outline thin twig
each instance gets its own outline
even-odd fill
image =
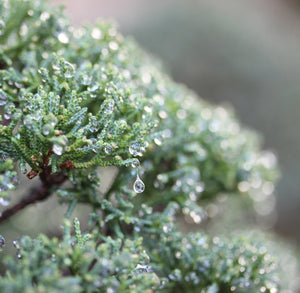
[[[55,186],[56,185],[61,185],[67,178],[65,175],[61,174],[56,174],[58,175],[53,175],[49,176],[47,182],[38,188],[33,190],[32,191],[29,195],[23,198],[20,202],[4,211],[0,216],[0,223],[4,221],[27,206],[36,202],[44,200],[48,198],[51,194],[51,188]]]

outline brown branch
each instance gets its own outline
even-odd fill
[[[2,60],[0,60],[0,70],[6,69],[7,68],[7,64]]]
[[[20,202],[8,209],[3,212],[0,216],[0,223],[4,221],[27,206],[36,202],[44,200],[48,198],[51,194],[51,188],[56,185],[61,185],[67,178],[65,175],[61,174],[57,174],[55,175],[50,175],[47,179],[46,181],[41,175],[42,179],[43,185],[36,189],[32,190],[32,192],[27,196],[23,198]],[[42,175],[43,173],[39,174]]]

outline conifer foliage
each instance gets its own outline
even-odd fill
[[[68,205],[64,221],[62,238],[49,238],[42,234],[34,239],[24,235],[14,242],[18,257],[7,255],[3,259],[0,292],[184,292],[264,292],[275,293],[280,291],[280,273],[278,261],[268,253],[266,239],[261,236],[250,237],[246,235],[212,236],[199,228],[197,233],[183,233],[176,223],[185,219],[196,224],[208,220],[208,205],[222,196],[232,197],[247,196],[253,201],[253,194],[263,194],[266,199],[278,175],[274,155],[260,150],[259,140],[256,134],[241,127],[230,110],[208,104],[184,87],[173,82],[163,71],[159,63],[148,56],[133,41],[120,35],[113,24],[102,22],[93,27],[72,28],[60,8],[54,8],[40,0],[2,0],[0,6],[0,202],[3,207],[0,222],[4,221],[29,205],[52,196],[58,196],[60,202]],[[41,186],[32,190],[17,203],[9,204],[22,174],[26,174],[28,180],[39,177]],[[78,203],[89,205],[92,210],[87,232],[82,233],[77,218],[71,219]],[[111,178],[107,188],[101,188],[101,180],[104,172],[110,172]],[[0,248],[5,245],[5,234],[0,240]]]

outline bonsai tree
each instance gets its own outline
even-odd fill
[[[233,197],[244,197],[251,204],[255,195],[267,197],[271,193],[278,174],[274,155],[261,150],[257,135],[239,125],[231,110],[208,104],[184,87],[173,82],[164,72],[160,64],[145,53],[131,40],[120,35],[113,24],[102,22],[93,27],[72,28],[60,8],[54,8],[39,0],[6,0],[0,2],[0,107],[1,111],[0,140],[0,204],[4,207],[0,217],[1,224],[28,206],[56,195],[61,204],[67,205],[62,234],[52,238],[42,234],[35,238],[20,235],[13,243],[17,251],[16,256],[8,254],[4,256],[1,267],[0,292],[183,292],[279,292],[281,285],[280,261],[266,249],[274,246],[265,236],[244,232],[227,235],[212,235],[198,224],[212,221],[211,203]],[[13,202],[13,190],[20,187],[19,178],[26,176],[29,181],[36,177],[41,181],[17,202]],[[78,218],[72,216],[79,203],[91,208],[86,230],[82,233]],[[0,248],[6,244],[5,234],[0,237]],[[190,225],[197,232],[186,233]],[[108,182],[101,182],[101,178],[109,178]]]

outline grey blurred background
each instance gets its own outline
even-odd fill
[[[277,208],[278,218],[275,227],[278,233],[300,243],[300,195],[300,163],[300,137],[299,133],[300,115],[299,109],[300,105],[300,1],[294,0],[229,0],[225,1],[221,0],[111,0],[50,0],[56,4],[65,3],[67,13],[75,26],[85,23],[93,23],[99,18],[116,20],[123,35],[132,35],[144,49],[162,60],[176,81],[186,84],[203,98],[216,103],[231,103],[243,124],[260,132],[264,137],[264,147],[273,151],[278,155],[282,178],[277,188]]]

